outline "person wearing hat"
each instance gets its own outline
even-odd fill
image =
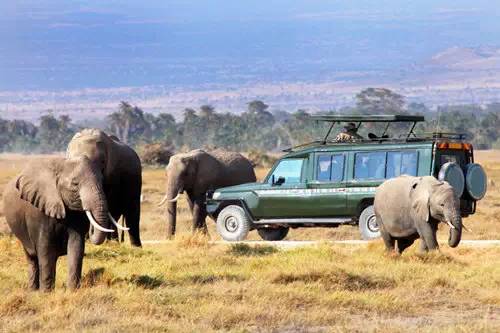
[[[356,141],[361,140],[364,138],[357,133],[357,128],[355,124],[351,122],[344,126],[344,130],[336,136],[335,141],[336,142],[352,142]]]

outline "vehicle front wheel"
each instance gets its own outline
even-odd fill
[[[234,205],[229,205],[223,209],[219,214],[216,221],[216,227],[217,231],[225,241],[240,241],[246,238],[251,227],[251,221],[248,217],[244,210],[240,206]]]
[[[270,241],[276,241],[283,240],[287,235],[289,231],[289,227],[279,227],[277,228],[259,228],[257,231],[260,236],[263,240]]]
[[[359,220],[359,228],[361,236],[363,240],[370,240],[375,239],[380,237],[380,229],[377,223],[373,205],[370,205],[363,210],[360,215]]]

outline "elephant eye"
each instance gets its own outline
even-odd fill
[[[441,203],[440,206],[444,207],[445,205],[445,203]]]

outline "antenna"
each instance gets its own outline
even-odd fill
[[[438,109],[437,112],[438,112],[437,116],[437,120],[435,133],[439,133],[440,129],[440,121],[441,113],[441,109],[438,105]]]

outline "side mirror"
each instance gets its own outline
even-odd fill
[[[284,184],[286,180],[285,178],[281,176],[276,180],[274,180],[274,174],[273,176],[273,186],[279,186],[283,184],[283,182]]]

